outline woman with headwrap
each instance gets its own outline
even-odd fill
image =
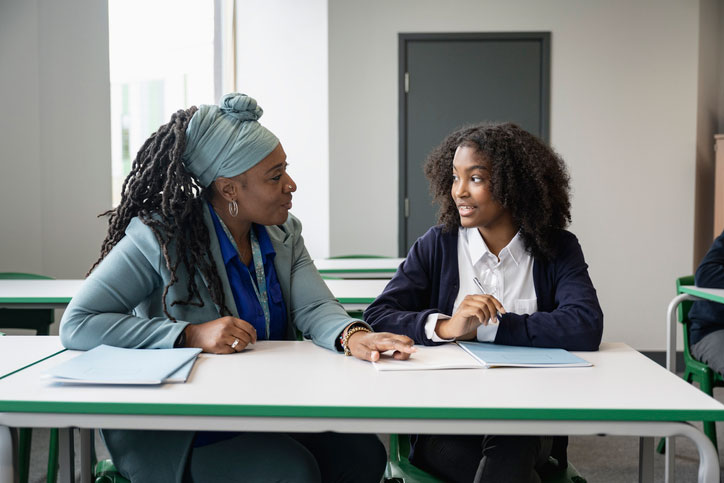
[[[132,348],[198,347],[213,353],[236,353],[258,339],[294,339],[296,329],[320,346],[368,360],[376,360],[382,351],[393,350],[396,358],[405,359],[414,350],[411,338],[372,331],[366,323],[351,319],[332,296],[314,266],[303,244],[300,222],[288,213],[296,186],[286,170],[286,155],[277,137],[257,122],[263,112],[254,99],[242,94],[228,94],[219,105],[180,110],[142,145],[125,182],[119,207],[109,211],[109,230],[98,260],[64,314],[60,328],[61,341],[69,349],[87,350],[101,344]],[[103,438],[119,471],[134,482],[227,481],[380,481],[387,456],[375,435],[325,433],[311,434],[103,430]]]

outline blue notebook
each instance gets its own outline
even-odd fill
[[[591,363],[563,349],[509,346],[490,343],[459,341],[460,346],[486,367],[508,366],[517,367],[585,367],[592,366]]]
[[[201,349],[195,348],[160,349],[130,349],[101,345],[51,368],[45,374],[51,377],[52,381],[77,384],[141,384],[146,385],[161,384],[165,382],[185,382]]]

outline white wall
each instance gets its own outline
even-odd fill
[[[0,5],[0,102],[2,109],[0,120],[0,271],[38,272],[58,278],[81,278],[98,255],[106,223],[95,216],[110,207],[110,148],[107,3],[93,0],[1,0]]]
[[[42,272],[42,207],[44,202],[43,183],[43,173],[40,162],[39,130],[40,116],[39,106],[38,19],[38,2],[29,2],[3,0],[0,4],[0,63],[3,72],[0,76],[0,105],[5,114],[0,116],[0,222],[0,271],[27,271]]]
[[[551,68],[551,142],[568,163],[573,181],[573,230],[580,239],[606,316],[604,340],[623,340],[640,350],[662,350],[665,344],[664,311],[673,293],[675,277],[692,272],[699,23],[699,2],[645,0],[635,1],[581,2],[573,0],[490,0],[455,0],[446,2],[409,0],[370,0],[363,2],[336,0],[329,3],[330,201],[331,253],[368,252],[395,255],[397,250],[398,162],[397,33],[402,32],[552,31]]]
[[[292,213],[302,220],[306,245],[313,259],[329,256],[329,185],[327,51],[327,0],[274,0],[237,0],[237,90],[255,98],[265,111],[260,122],[279,137],[288,157],[289,171],[299,187],[294,196]]]

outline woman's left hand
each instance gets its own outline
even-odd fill
[[[373,332],[359,331],[352,334],[348,339],[347,344],[352,355],[360,359],[374,362],[379,360],[380,353],[390,350],[394,350],[393,357],[399,360],[405,360],[409,358],[411,354],[415,352],[414,342],[410,337],[384,332],[379,333]]]

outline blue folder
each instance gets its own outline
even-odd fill
[[[519,367],[583,367],[592,366],[591,363],[563,349],[553,348],[543,348],[501,345],[492,343],[459,341],[458,344],[486,367],[506,366]]]
[[[197,356],[202,350],[198,348],[155,349],[130,349],[101,345],[49,369],[46,374],[52,377],[54,381],[77,384],[160,384],[164,382],[181,382],[185,381]]]

